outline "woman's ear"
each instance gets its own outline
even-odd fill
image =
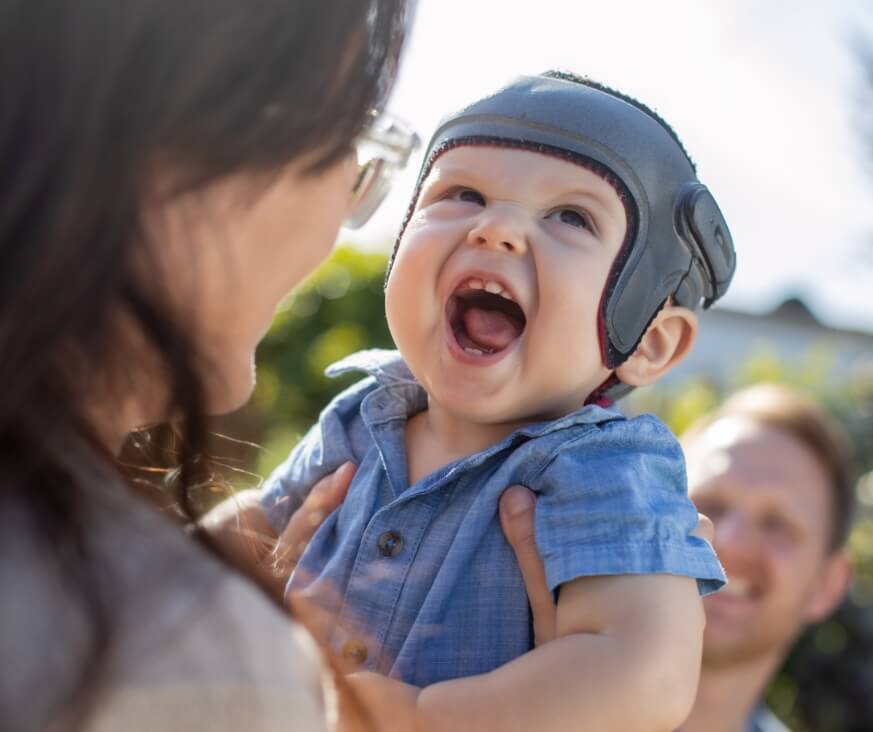
[[[696,314],[687,308],[667,303],[654,319],[634,352],[625,362],[616,369],[616,376],[624,383],[634,386],[642,386],[655,382],[683,359],[690,351],[696,337],[698,323]]]

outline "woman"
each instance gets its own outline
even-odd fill
[[[181,504],[200,473],[205,414],[232,410],[247,401],[253,385],[252,356],[279,300],[328,253],[348,208],[355,179],[352,145],[392,86],[405,25],[405,0],[153,0],[149,2],[0,0],[0,87],[7,96],[0,110],[0,446],[0,653],[0,729],[33,730],[49,728],[203,730],[326,729],[330,703],[322,699],[320,662],[306,638],[257,589],[158,512],[124,476],[116,456],[130,428],[181,417]]]

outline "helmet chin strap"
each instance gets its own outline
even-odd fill
[[[585,402],[585,406],[592,405],[603,407],[610,407],[615,401],[608,393],[615,387],[623,387],[632,388],[624,385],[613,370],[609,375],[587,398]]]

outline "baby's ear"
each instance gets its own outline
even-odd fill
[[[621,365],[616,369],[616,376],[624,383],[634,386],[643,386],[654,382],[682,360],[690,351],[696,336],[698,323],[696,314],[687,308],[675,305],[668,302],[654,319],[633,354]]]

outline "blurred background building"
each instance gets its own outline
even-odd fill
[[[802,298],[792,296],[765,313],[752,313],[726,307],[716,307],[701,314],[701,328],[695,347],[689,356],[663,380],[668,384],[681,383],[693,377],[706,379],[725,389],[751,360],[770,356],[774,361],[788,364],[817,363],[822,370],[822,377],[837,383],[846,383],[867,373],[873,375],[873,330],[841,328],[828,325],[814,315]]]

